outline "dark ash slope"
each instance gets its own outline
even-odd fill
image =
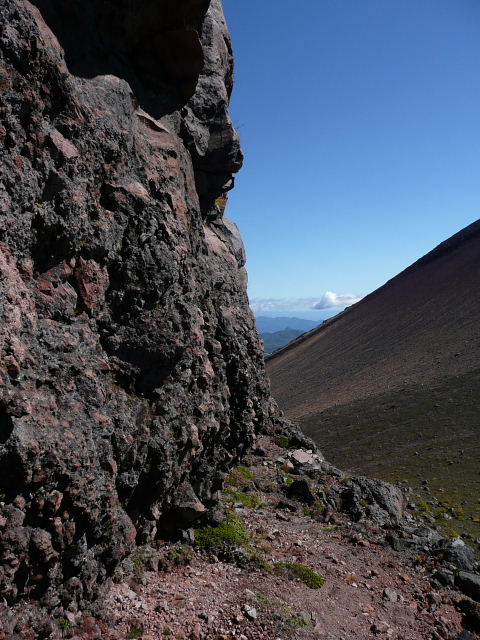
[[[479,536],[478,517],[480,434],[478,416],[480,402],[480,225],[477,221],[448,240],[361,301],[271,356],[266,364],[274,396],[290,418],[298,420],[307,434],[314,438],[329,459],[341,467],[395,481],[404,478],[428,499],[430,490],[440,499],[445,509],[466,500],[461,509],[453,509],[454,520],[443,521],[454,529],[468,531],[475,537]]]

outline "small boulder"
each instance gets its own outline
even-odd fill
[[[309,483],[305,480],[297,480],[287,487],[285,491],[287,498],[294,499],[298,500],[306,504],[314,504],[315,500],[315,497],[312,492]]]
[[[295,466],[312,465],[314,462],[313,456],[305,451],[301,449],[296,449],[298,450],[293,451],[291,457],[292,462]]]
[[[470,600],[465,599],[458,602],[457,607],[459,611],[463,614],[463,626],[468,629],[475,632],[480,633],[480,604],[477,603]]]
[[[256,608],[251,606],[252,605],[244,605],[243,609],[243,613],[244,611],[246,617],[250,620],[256,620],[258,616],[258,614]]]
[[[460,571],[458,575],[455,578],[455,585],[466,595],[470,597],[480,603],[480,574],[467,572],[465,571]]]
[[[437,546],[434,553],[443,560],[454,565],[459,569],[465,571],[470,571],[475,568],[476,562],[475,555],[473,549],[469,546],[460,538],[456,538],[452,539],[442,539]]]

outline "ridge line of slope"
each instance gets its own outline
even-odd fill
[[[334,324],[348,313],[381,294],[382,291],[395,280],[399,280],[415,271],[419,268],[445,256],[447,253],[455,251],[462,243],[464,244],[480,236],[480,219],[475,221],[438,245],[433,249],[410,265],[393,277],[388,280],[382,285],[367,295],[358,302],[348,307],[331,318],[324,321],[321,325],[306,332],[283,347],[277,350],[265,358],[265,362],[270,362],[279,356],[309,339],[311,336],[320,334],[321,332]]]

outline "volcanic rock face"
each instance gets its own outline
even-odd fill
[[[213,506],[230,464],[251,444],[268,419],[268,394],[263,375],[263,356],[248,308],[243,248],[236,226],[223,217],[227,192],[243,159],[227,110],[232,83],[232,55],[220,0],[104,0],[37,0],[0,0],[0,142],[2,153],[0,188],[0,597],[12,604],[22,598],[35,598],[48,607],[75,606],[92,597],[132,546],[186,525]]]

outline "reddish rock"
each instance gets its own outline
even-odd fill
[[[86,308],[93,312],[103,303],[105,292],[109,284],[108,273],[106,267],[101,268],[98,263],[93,260],[86,260],[79,258],[75,272],[75,276],[77,280],[82,301]]]
[[[64,137],[58,130],[53,130],[49,135],[49,139],[56,151],[64,157],[62,158],[69,159],[74,158],[78,156],[79,152],[75,145]]]
[[[222,216],[225,197],[243,158],[228,111],[234,64],[220,0],[148,2],[137,12],[131,3],[93,2],[72,2],[1,0],[0,132],[4,152],[0,169],[0,211],[4,221],[0,255],[0,358],[7,370],[0,371],[0,520],[4,524],[0,541],[0,600],[19,612],[24,601],[41,601],[46,610],[89,608],[87,601],[97,598],[110,575],[137,543],[145,543],[200,516],[212,517],[227,471],[270,423],[269,391],[264,375],[263,356],[248,305],[243,246],[236,227]],[[42,638],[54,634],[38,610],[31,617]]]

